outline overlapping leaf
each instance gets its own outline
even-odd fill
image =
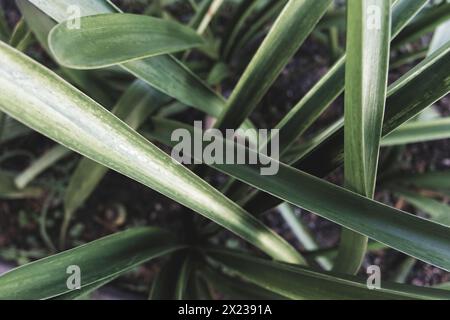
[[[268,290],[291,299],[352,299],[356,300],[371,299],[441,299],[446,300],[450,297],[449,292],[442,290],[417,287],[385,282],[381,282],[381,288],[376,290],[369,290],[367,286],[367,280],[354,276],[346,276],[335,273],[324,273],[305,268],[296,267],[284,264],[264,260],[247,255],[221,250],[212,249],[207,251],[211,257],[238,275]]]
[[[70,85],[55,74],[19,52],[0,42],[0,59],[4,62],[0,67],[0,109],[37,131],[42,133],[71,149],[127,176],[175,200],[226,227],[268,253],[281,260],[299,262],[303,261],[296,251],[283,240],[242,209],[187,169],[173,161],[170,157],[150,143],[101,106]]]
[[[76,266],[81,276],[81,289],[88,291],[89,287],[95,286],[99,283],[104,283],[142,263],[162,255],[167,254],[183,247],[177,241],[175,237],[166,231],[154,228],[136,228],[94,241],[90,243],[62,253],[45,258],[18,268],[0,276],[0,299],[47,299],[65,295],[75,297],[81,292],[77,291],[74,296],[69,288],[67,282],[73,272],[68,273],[69,267]]]

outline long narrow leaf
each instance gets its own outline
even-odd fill
[[[213,116],[218,116],[225,105],[225,100],[212,90],[195,75],[185,66],[172,56],[164,55],[127,63],[123,65],[126,70],[148,83],[155,88],[189,106],[197,108]],[[48,0],[18,0],[19,2],[24,1],[29,1],[38,8],[51,17],[58,23],[64,22],[70,17],[68,8],[75,6],[81,8],[81,16],[88,16],[100,14],[107,14],[121,12],[107,0],[57,0],[56,2]]]
[[[415,143],[443,139],[450,139],[450,118],[446,118],[444,119],[440,119],[425,121],[419,121],[405,124],[383,138],[382,143],[383,146],[387,146],[402,145],[410,143]]]
[[[450,75],[448,71],[450,68],[450,43],[448,43],[409,72],[389,87],[386,105],[385,119],[383,125],[383,137],[389,134],[428,107],[450,92]],[[344,130],[342,125],[340,129],[316,146],[307,154],[292,165],[301,170],[317,176],[325,176],[338,167],[343,163],[343,152]],[[265,195],[260,194],[252,199],[245,207],[252,212],[263,212],[273,207],[277,206],[280,202]]]
[[[281,163],[277,163],[275,159],[270,159],[261,154],[257,154],[262,163],[271,163],[279,165],[278,174],[271,176],[260,176],[262,165],[238,164],[231,165],[214,163],[212,167],[241,181],[268,193],[280,199],[315,213],[342,226],[385,244],[407,254],[440,267],[446,270],[450,270],[450,228],[444,226],[390,207],[342,188]],[[191,131],[193,135],[196,129],[175,121],[153,118],[153,129],[147,134],[151,138],[172,146],[177,144],[170,139],[173,128],[183,128]],[[241,145],[235,145],[239,152],[243,152],[246,159],[255,158],[254,151],[248,149]],[[223,140],[227,148],[231,148],[232,141]],[[192,157],[191,153],[184,155]]]
[[[344,151],[345,183],[346,187],[369,198],[373,198],[376,180],[381,132],[385,106],[391,30],[391,2],[384,0],[349,0],[348,5],[347,42],[347,55],[345,88],[345,118]],[[338,272],[355,274],[359,269],[364,259],[368,238],[344,228],[341,234],[341,243],[339,253],[333,269]]]
[[[19,52],[0,42],[0,59],[4,62],[0,67],[0,109],[34,129],[73,150],[137,181],[169,197],[226,227],[277,259],[298,262],[303,261],[297,252],[283,240],[238,206],[186,168],[176,163],[172,159],[95,102],[50,71]]]
[[[106,279],[110,279],[132,269],[134,267],[151,259],[174,251],[182,247],[170,233],[156,228],[136,228],[107,237],[76,248],[20,267],[0,276],[0,299],[48,299],[72,292],[67,285],[70,275],[67,270],[73,265],[79,268],[82,288],[93,285]]]
[[[146,120],[148,116],[158,108],[169,101],[168,97],[158,92],[140,80],[136,80],[127,90],[119,100],[112,111],[117,117],[123,120],[135,130]],[[84,158],[80,162],[72,175],[64,196],[65,218],[61,233],[61,243],[64,243],[66,230],[74,212],[85,202],[108,171],[108,168],[90,159]]]
[[[345,70],[346,56],[342,56],[330,70],[298,103],[276,126],[275,128],[279,130],[281,159],[286,162],[287,158],[284,155],[291,151],[291,148],[295,142],[343,91],[345,83]],[[428,0],[398,0],[393,7],[392,30],[392,38],[395,38],[398,34],[407,24],[426,4]],[[258,204],[265,209],[269,209],[280,203],[274,200],[260,201],[265,196],[259,196],[253,203]],[[306,156],[302,151],[301,154],[294,155],[290,157],[299,161]],[[311,153],[315,145],[309,147]],[[241,194],[247,194],[247,192],[242,192],[238,190]],[[264,202],[268,202],[268,204],[264,206]],[[325,141],[320,142],[325,144]]]
[[[16,185],[19,189],[23,189],[35,178],[45,170],[58,161],[70,154],[70,150],[62,146],[57,145],[40,157],[37,161],[32,164],[25,170],[19,175],[14,180]]]
[[[343,92],[345,83],[345,70],[346,56],[342,56],[327,73],[299,102],[280,122],[276,127],[280,132],[280,148],[281,152],[289,150],[289,148],[309,127],[338,96]],[[393,8],[392,29],[392,38],[394,38],[404,27],[423,7],[428,0],[401,0],[396,2]]]
[[[226,109],[222,114],[216,125],[219,129],[234,129],[239,127],[242,123],[255,108],[286,65],[324,14],[331,2],[330,0],[318,0],[314,1],[296,0],[291,0],[285,7],[266,38],[239,81],[230,98]]]
[[[386,282],[381,282],[381,288],[376,290],[369,290],[367,286],[366,279],[353,276],[344,276],[338,273],[324,273],[305,268],[295,267],[284,264],[264,260],[247,255],[237,253],[233,253],[222,250],[207,250],[208,255],[234,272],[257,285],[291,299],[353,299],[357,300],[372,299],[449,299],[450,294],[443,290],[417,287]]]

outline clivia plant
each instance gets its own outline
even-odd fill
[[[148,261],[159,258],[160,269],[148,289],[149,299],[210,299],[224,297],[244,299],[449,299],[450,293],[444,288],[425,288],[392,281],[373,282],[358,274],[367,251],[390,248],[438,268],[450,271],[450,208],[441,201],[450,191],[450,171],[405,174],[398,169],[398,155],[406,144],[450,137],[450,120],[442,117],[424,120],[423,112],[431,113],[434,104],[450,92],[450,40],[445,22],[450,16],[450,4],[419,0],[349,0],[337,3],[331,0],[218,0],[184,1],[194,12],[180,20],[165,9],[179,2],[166,0],[147,1],[146,10],[140,14],[125,13],[108,0],[15,0],[23,16],[13,31],[0,17],[0,99],[2,144],[35,131],[58,143],[22,173],[1,172],[1,198],[39,198],[43,193],[36,177],[73,153],[82,155],[62,188],[64,214],[57,239],[44,233],[45,240],[56,253],[22,266],[0,276],[0,299],[80,299]],[[186,215],[179,232],[154,226],[136,226],[67,250],[68,232],[78,210],[83,206],[110,169],[136,181],[182,205]],[[330,46],[333,64],[318,82],[286,113],[262,143],[260,135],[249,135],[238,144],[226,130],[254,130],[259,127],[251,118],[279,75],[310,36]],[[200,145],[191,147],[206,150],[204,133],[226,146],[223,158],[230,148],[255,162],[202,161],[186,147],[179,160],[192,159],[191,165],[181,165],[166,151],[178,148],[172,134],[178,130],[191,136],[202,135]],[[338,248],[320,248],[293,212],[294,205],[343,227]],[[303,246],[301,251],[262,222],[263,213],[277,206]],[[375,191],[388,191],[429,215],[423,218],[375,200]],[[316,122],[342,94],[344,98],[344,117],[318,131]],[[389,69],[417,60],[419,63],[388,86]],[[37,61],[25,53],[37,42],[50,57],[45,61]],[[231,248],[219,238],[225,228],[244,241]],[[341,166],[345,170],[342,187],[327,181],[326,177]],[[411,44],[433,31],[433,39],[426,50],[416,51]],[[238,80],[228,97],[221,94],[220,84],[238,74]],[[231,17],[225,26],[217,21],[224,8],[231,8]],[[204,178],[220,171],[222,184],[213,186]],[[260,39],[264,39],[248,61],[242,54]],[[276,172],[261,174],[270,163]],[[200,129],[191,119],[206,120]],[[380,157],[380,148],[386,149],[387,156]],[[340,36],[345,36],[345,45],[341,47]]]

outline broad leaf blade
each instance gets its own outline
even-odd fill
[[[67,67],[77,69],[92,69],[105,67],[164,54],[173,53],[203,45],[203,39],[193,30],[178,23],[148,16],[129,14],[103,14],[101,15],[84,17],[80,18],[80,28],[75,28],[67,22],[62,22],[54,28],[49,35],[49,42],[51,51],[59,63]]]

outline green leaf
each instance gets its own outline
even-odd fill
[[[435,288],[445,290],[450,290],[450,282],[447,282],[440,284],[436,286],[434,286]]]
[[[79,247],[25,265],[0,276],[0,299],[23,299],[28,300],[53,298],[71,292],[67,285],[68,278],[71,274],[66,273],[69,266],[78,266],[80,270],[82,288],[94,285],[107,279],[112,279],[149,260],[169,253],[182,248],[171,234],[159,229],[146,227],[133,229],[100,239]]]
[[[10,36],[10,32],[5,15],[4,10],[1,6],[0,8],[0,40],[2,41],[6,41],[8,40]]]
[[[427,33],[432,31],[440,24],[446,21],[450,18],[450,6],[449,2],[444,4],[434,6],[426,10],[420,15],[407,27],[400,33],[396,40],[393,44],[393,47],[396,48],[400,46],[413,41],[419,38]]]
[[[170,56],[160,56],[125,64],[123,68],[150,84],[155,88],[185,103],[215,117],[219,116],[225,105],[225,100],[209,88],[195,75],[176,59]],[[18,4],[27,21],[30,25],[32,30],[45,46],[47,46],[47,34],[56,23],[51,20],[35,7],[26,0],[18,0]],[[111,105],[110,101],[110,97],[106,96],[103,88],[99,87],[99,81],[85,71],[65,69],[63,69],[63,73],[80,88],[87,93],[97,101],[102,102],[108,106]],[[55,7],[48,8],[46,0],[40,3],[42,9],[49,9],[48,14],[54,14]],[[64,3],[75,5],[82,0],[71,0]],[[96,0],[91,3],[100,3],[104,0]]]
[[[168,55],[163,55],[127,63],[121,66],[127,71],[146,82],[158,90],[172,97],[189,106],[194,107],[210,115],[217,117],[225,106],[225,100],[211,89],[184,65],[172,56]],[[70,16],[70,7],[77,7],[81,8],[81,16],[88,16],[102,14],[108,14],[121,11],[105,0],[69,0],[58,2],[55,6],[54,1],[46,0],[17,0],[20,2],[25,1],[29,1],[49,16],[59,23],[66,21]]]
[[[63,1],[59,0],[55,1],[43,0],[18,0],[21,1],[29,1],[37,7],[44,12],[54,20],[60,22],[66,21],[71,18],[77,13],[74,9],[80,10],[80,17],[95,15],[105,13],[109,13],[121,11],[109,0],[102,0],[98,1],[94,0],[67,0]]]
[[[157,89],[185,104],[196,108],[212,116],[218,117],[225,106],[225,100],[220,96],[209,88],[194,74],[185,66],[180,62],[171,56],[158,56],[142,60],[132,62],[122,65],[123,68],[138,78],[148,83]]]
[[[397,183],[402,185],[406,185],[413,186],[420,188],[434,190],[446,190],[450,191],[450,171],[433,171],[431,172],[394,176],[391,182]]]
[[[303,262],[299,254],[286,242],[241,208],[186,168],[176,163],[168,156],[94,101],[86,96],[49,70],[35,62],[18,51],[0,42],[0,58],[3,62],[0,67],[0,85],[4,90],[0,98],[0,109],[30,127],[69,148],[77,152],[143,184],[228,228],[270,255],[277,259],[295,262]]]
[[[447,94],[450,90],[450,74],[446,71],[450,69],[450,42],[422,62],[389,87],[386,108],[385,120],[383,126],[383,136],[385,136],[393,131]],[[340,130],[327,140],[320,145],[312,152],[296,164],[295,166],[318,175],[323,175],[328,173],[342,163],[343,130]]]
[[[347,6],[348,13],[347,28],[347,55],[345,89],[345,120],[344,149],[345,183],[346,187],[369,198],[373,198],[375,189],[381,133],[385,107],[391,30],[391,2],[384,0],[349,0]],[[333,270],[338,272],[354,274],[358,272],[364,259],[368,238],[344,228],[341,233],[341,246]]]
[[[136,129],[145,122],[150,114],[169,101],[168,97],[162,94],[150,87],[145,83],[137,79],[127,90],[119,100],[112,111],[117,117],[123,120],[134,129]],[[64,225],[61,232],[61,243],[64,243],[65,236],[68,225],[74,213],[86,200],[92,193],[108,171],[108,168],[98,163],[87,158],[83,158],[80,162],[72,175],[64,196],[64,204],[65,212]]]
[[[243,281],[235,277],[232,277],[212,268],[208,267],[201,271],[201,276],[208,280],[214,288],[221,293],[226,295],[227,298],[235,300],[286,300],[286,298],[261,287],[256,286],[251,283]]]
[[[228,78],[231,74],[229,67],[225,63],[219,62],[212,68],[209,74],[207,79],[207,83],[211,85],[219,85],[224,79]]]
[[[381,289],[369,290],[367,286],[366,279],[354,276],[347,276],[336,273],[327,273],[270,261],[242,254],[222,250],[206,249],[207,254],[219,263],[232,270],[233,272],[259,286],[291,299],[353,299],[357,300],[368,299],[449,299],[450,294],[443,290],[424,288],[381,281]]]
[[[409,257],[406,257],[394,270],[392,275],[390,276],[390,280],[399,283],[405,283],[407,279],[408,276],[417,262],[417,260],[413,258]]]
[[[28,27],[23,18],[16,24],[16,25],[9,41],[9,44],[14,47],[23,52],[30,40],[30,32]]]
[[[270,176],[261,176],[260,171],[263,165],[237,164],[230,165],[214,163],[210,166],[239,180],[280,199],[303,208],[338,224],[389,246],[397,250],[447,270],[450,270],[450,228],[444,226],[390,207],[315,177],[260,154],[258,154],[261,163],[269,163],[271,160],[273,165],[279,165],[278,174]],[[156,139],[161,142],[172,146],[176,144],[170,140],[170,134],[174,128],[184,128],[189,130],[194,134],[194,128],[172,120],[153,118],[153,129],[148,134],[149,138]],[[238,152],[243,152],[245,159],[255,159],[254,151],[248,149],[241,145],[234,145]],[[231,141],[223,140],[227,148],[231,148]]]
[[[304,254],[307,259],[315,259],[319,257],[326,257],[332,259],[336,257],[338,253],[338,247],[328,247],[330,248],[325,248],[307,252]],[[374,241],[369,241],[367,246],[367,250],[368,252],[372,252],[382,250],[389,248],[387,245]]]
[[[0,199],[19,199],[34,198],[38,198],[43,195],[43,190],[39,188],[33,187],[29,187],[22,190],[17,187],[14,182],[14,177],[10,174],[6,172],[0,171]]]
[[[432,54],[433,53],[450,41],[450,35],[448,31],[450,27],[450,17],[449,20],[438,27],[435,32],[433,36],[433,38],[430,44],[428,54]]]
[[[387,146],[402,145],[412,143],[416,143],[442,139],[446,139],[450,138],[450,116],[448,118],[424,121],[418,121],[407,123],[401,126],[383,138],[382,143],[383,146]]]
[[[209,25],[218,12],[220,8],[224,2],[224,0],[212,0],[208,8],[197,29],[197,33],[200,34],[204,34],[206,30],[207,30]]]
[[[277,1],[268,1],[255,16],[248,21],[248,28],[241,37],[231,49],[229,56],[225,57],[227,62],[228,61],[247,45],[252,42],[255,38],[265,32],[266,32],[266,26],[270,21],[278,16],[285,6],[288,0],[279,0]]]
[[[288,225],[299,242],[306,250],[311,251],[318,250],[319,246],[307,226],[300,221],[300,217],[296,216],[296,215],[292,207],[286,203],[282,203],[278,208],[281,215]],[[315,259],[318,265],[325,270],[331,270],[333,264],[331,260],[326,257],[319,257]]]
[[[383,0],[349,0],[348,5],[347,62],[346,66],[345,115],[345,181],[347,187],[368,197],[373,197],[375,186],[380,142],[386,96],[387,78],[389,59],[390,21],[390,2]],[[379,20],[373,20],[375,14],[380,14]],[[371,8],[378,8],[380,12],[371,11]]]
[[[178,278],[175,289],[175,300],[184,300],[188,299],[188,294],[191,277],[193,276],[195,267],[195,263],[193,255],[188,252],[182,262],[180,272],[177,274]]]
[[[344,89],[345,68],[346,56],[342,56],[330,70],[300,101],[274,128],[279,130],[280,139],[279,146],[282,161],[289,159],[284,155],[291,151],[291,148],[295,142],[311,125],[336,98],[341,94]],[[392,28],[392,37],[395,37],[404,27],[423,7],[427,2],[427,0],[400,0],[395,3],[393,11]],[[307,155],[302,148],[298,154],[289,155],[289,158],[296,160],[288,163],[295,163]],[[310,153],[314,147],[327,140],[319,139],[307,148]],[[263,209],[269,209],[280,203],[273,199]],[[258,205],[266,203],[256,198],[254,202]],[[248,191],[243,192],[239,188],[237,193],[248,195]],[[249,195],[245,200],[252,199]],[[280,2],[275,3],[280,4]]]
[[[324,14],[332,0],[318,0],[314,1],[296,0],[291,0],[287,4],[242,76],[230,98],[226,109],[216,123],[216,127],[220,129],[237,129],[256,107],[283,69],[289,60],[290,60]]]
[[[383,125],[383,131],[382,135],[386,136],[447,94],[450,90],[450,75],[448,71],[450,68],[450,43],[447,44],[410,71],[389,87],[386,104],[385,119]],[[322,141],[303,157],[295,162],[293,166],[301,170],[317,176],[325,176],[340,166],[343,162],[343,153],[344,131],[343,124],[340,129],[336,131],[330,136],[326,140]],[[244,206],[252,212],[263,212],[278,205],[281,202],[260,193]]]
[[[56,145],[44,154],[14,179],[15,185],[20,189],[24,188],[39,175],[54,164],[65,157],[71,153],[70,150],[60,145]]]
[[[81,28],[74,28],[69,22],[63,22],[56,26],[49,34],[49,42],[51,51],[58,62],[67,67],[75,69],[89,69],[102,68],[159,55],[178,52],[193,48],[204,44],[203,39],[192,29],[171,21],[141,15],[127,14],[103,14],[95,16],[82,17],[79,22]]]
[[[211,6],[212,0],[202,0],[199,6],[195,5],[195,8],[192,4],[193,9],[195,10],[195,14],[189,23],[189,26],[194,29],[197,30],[207,14],[208,10]]]
[[[231,21],[228,22],[227,28],[223,37],[221,47],[222,56],[228,57],[232,48],[235,44],[238,36],[245,32],[243,29],[245,25],[247,19],[259,5],[259,1],[247,0],[243,0],[238,6],[232,16]]]
[[[150,291],[149,300],[175,300],[177,295],[176,294],[181,272],[183,268],[186,257],[186,252],[183,251],[173,254],[167,262],[163,264],[163,266],[154,280]]]
[[[48,300],[81,300],[86,298],[87,297],[92,293],[99,289],[105,285],[115,280],[119,275],[114,277],[104,278],[103,280],[95,282],[92,284],[85,286],[78,290],[73,290],[55,297]]]
[[[280,130],[280,150],[282,154],[288,151],[292,145],[311,125],[344,90],[345,82],[345,65],[348,57],[344,56],[335,63],[335,65],[321,79],[275,127]],[[401,0],[396,2],[393,8],[392,29],[392,38],[394,38],[417,12],[420,11],[427,2],[427,0]]]
[[[450,206],[446,204],[411,191],[401,189],[397,188],[394,188],[394,193],[398,196],[414,206],[420,210],[430,215],[430,219],[437,222],[441,223],[447,226],[450,226]]]
[[[72,83],[104,106],[109,107],[113,105],[113,99],[110,92],[111,88],[109,88],[100,81],[96,74],[90,71],[73,70],[61,67],[61,74]],[[26,0],[18,0],[17,4],[21,12],[23,17],[29,26],[31,30],[43,48],[51,55],[48,45],[48,35],[53,27],[55,26],[55,22],[32,4]]]
[[[3,131],[1,135],[0,143],[5,143],[24,136],[30,133],[32,130],[13,119],[5,116],[3,128]],[[0,119],[1,121],[1,116]]]

